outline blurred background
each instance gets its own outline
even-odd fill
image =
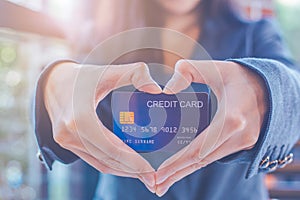
[[[54,170],[50,172],[46,170],[44,165],[37,160],[37,147],[31,120],[32,112],[32,100],[34,92],[34,86],[41,69],[48,63],[60,57],[69,57],[72,53],[72,47],[64,40],[56,22],[70,25],[78,22],[77,18],[84,25],[88,25],[87,13],[83,11],[93,4],[88,4],[83,0],[0,0],[0,200],[25,199],[25,200],[38,199],[88,199],[89,192],[86,176],[82,176],[82,171],[93,174],[93,171],[89,171],[84,163],[79,161],[71,165],[66,165],[55,163]],[[273,16],[277,17],[287,43],[296,61],[300,62],[300,23],[299,19],[300,7],[300,0],[235,0],[244,17],[255,20],[268,16]],[[267,176],[266,182],[272,198],[287,199],[300,199],[300,146],[295,148],[294,153],[295,159],[294,163]],[[14,18],[12,16],[23,16]]]

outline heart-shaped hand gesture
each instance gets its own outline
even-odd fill
[[[53,137],[58,144],[74,153],[103,173],[108,173],[120,176],[139,178],[151,192],[156,192],[157,195],[162,196],[176,182],[199,169],[230,154],[253,147],[258,138],[266,110],[265,91],[264,85],[259,76],[244,67],[232,62],[212,61],[202,61],[180,60],[176,64],[173,76],[166,85],[163,91],[151,77],[147,65],[143,63],[138,63],[123,65],[100,66],[86,65],[82,67],[74,63],[63,63],[55,67],[48,78],[45,88],[45,104],[51,120],[53,129]],[[95,109],[98,103],[110,92],[119,87],[132,84],[141,91],[154,94],[163,92],[167,94],[175,94],[188,87],[192,82],[208,84],[216,95],[218,102],[218,109],[214,118],[210,125],[187,146],[164,162],[156,172],[147,161],[125,144],[99,121]]]

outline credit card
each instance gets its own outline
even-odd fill
[[[171,155],[175,153],[187,145],[210,124],[212,112],[211,91],[207,85],[193,83],[189,88],[177,94],[172,95],[162,94],[151,94],[138,91],[115,90],[112,94],[112,100],[113,130],[114,134],[118,136],[123,142],[136,151],[143,154],[145,153],[162,152]]]

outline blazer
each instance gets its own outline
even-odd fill
[[[160,198],[148,191],[139,180],[104,174],[100,175],[95,199],[165,199],[180,200],[184,199],[195,200],[241,199],[246,200],[268,199],[268,194],[263,182],[264,174],[284,166],[293,160],[291,152],[300,135],[300,68],[295,65],[285,45],[277,25],[273,19],[263,19],[259,21],[248,21],[226,14],[221,16],[209,18],[204,22],[199,42],[214,60],[226,60],[235,62],[253,71],[263,79],[268,93],[268,108],[258,141],[252,149],[238,152],[213,163],[197,171],[174,184],[164,196]],[[53,140],[51,123],[43,102],[43,85],[49,71],[54,64],[52,62],[41,74],[37,82],[35,99],[34,116],[36,138],[41,152],[41,158],[49,169],[52,169],[52,163],[56,160],[65,163],[70,163],[78,159],[76,155],[60,146]],[[99,104],[97,111],[101,110],[103,120],[110,119],[109,113],[110,107],[108,99]],[[191,59],[201,59],[195,51]]]

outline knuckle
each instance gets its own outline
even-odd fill
[[[107,174],[111,174],[113,171],[111,167],[110,166],[111,164],[108,159],[110,159],[106,156],[103,156],[103,158],[102,156],[100,160],[98,157],[98,162],[97,162],[95,167],[102,173]]]
[[[191,155],[191,159],[194,163],[198,163],[202,160],[201,159],[198,152],[195,152],[195,153]]]
[[[183,66],[185,68],[190,65],[190,61],[187,59],[180,59],[176,62],[176,66],[174,66],[178,69],[181,69]]]
[[[191,170],[194,171],[198,169],[199,163],[195,163],[197,164],[193,164]]]
[[[145,75],[146,74],[148,74],[149,70],[147,64],[143,62],[138,62],[140,63],[136,63],[138,72]]]
[[[147,64],[144,62],[139,62],[137,63],[140,67],[141,68],[145,70],[148,70]]]
[[[120,161],[120,160],[122,157],[122,152],[117,146],[116,148],[113,144],[113,147],[112,145],[109,151],[110,153],[111,151],[111,155],[115,161]]]
[[[147,166],[145,165],[141,165],[143,166],[139,166],[137,171],[138,171],[139,174],[142,174],[150,172]],[[133,173],[135,171],[131,171],[131,170],[129,171]]]
[[[242,144],[244,148],[246,148],[251,147],[255,145],[258,139],[258,134],[255,133],[255,134],[252,132],[248,131],[244,133],[243,138],[243,144]]]
[[[64,123],[65,129],[71,132],[77,131],[76,130],[76,123],[74,119],[72,119],[64,121]]]
[[[110,169],[112,170],[116,170],[116,171],[124,169],[121,164],[121,163],[118,162],[118,161],[111,158],[107,158],[105,161],[106,166]]]
[[[169,181],[171,184],[175,184],[173,183],[177,182],[177,177],[176,176],[172,176],[170,178],[169,176]]]
[[[182,76],[180,77],[186,80],[191,81],[192,81],[193,77],[193,69],[194,69],[192,64],[189,60],[183,59],[182,59],[178,61],[177,62],[175,66],[175,73],[177,73],[177,75]]]
[[[243,115],[238,112],[232,112],[232,114],[227,118],[226,122],[229,126],[232,132],[236,132],[245,130],[247,124],[247,120],[246,119]]]
[[[204,158],[201,162],[201,164],[200,162],[201,166],[206,166],[214,161],[212,161],[212,160],[208,158]]]
[[[135,170],[138,174],[142,174],[146,172],[145,168],[141,167],[140,167],[136,170]],[[130,170],[128,170],[128,172],[133,172]]]
[[[165,174],[168,174],[169,176],[172,175],[177,171],[174,167],[171,166],[169,167],[168,168],[165,172]]]
[[[183,74],[187,73],[188,71],[189,73],[189,70],[191,66],[191,65],[188,60],[184,59],[181,59],[177,61],[175,66],[175,70],[180,73]]]
[[[53,127],[53,137],[54,141],[60,145],[61,146],[65,148],[69,147],[67,146],[71,143],[70,130],[71,132],[75,129],[75,125],[74,121],[64,122],[61,121]]]
[[[135,63],[136,67],[132,68],[131,75],[131,82],[137,82],[141,79],[144,79],[145,77],[149,77],[149,71],[148,67],[146,63],[141,62],[139,63]]]
[[[193,172],[198,170],[205,165],[206,167],[207,163],[205,162],[204,164],[201,160],[201,162],[193,164],[191,167],[190,171]]]
[[[67,135],[66,131],[60,130],[58,131],[54,131],[53,136],[54,141],[60,145],[60,146],[65,147],[67,146],[67,139],[66,141]]]

